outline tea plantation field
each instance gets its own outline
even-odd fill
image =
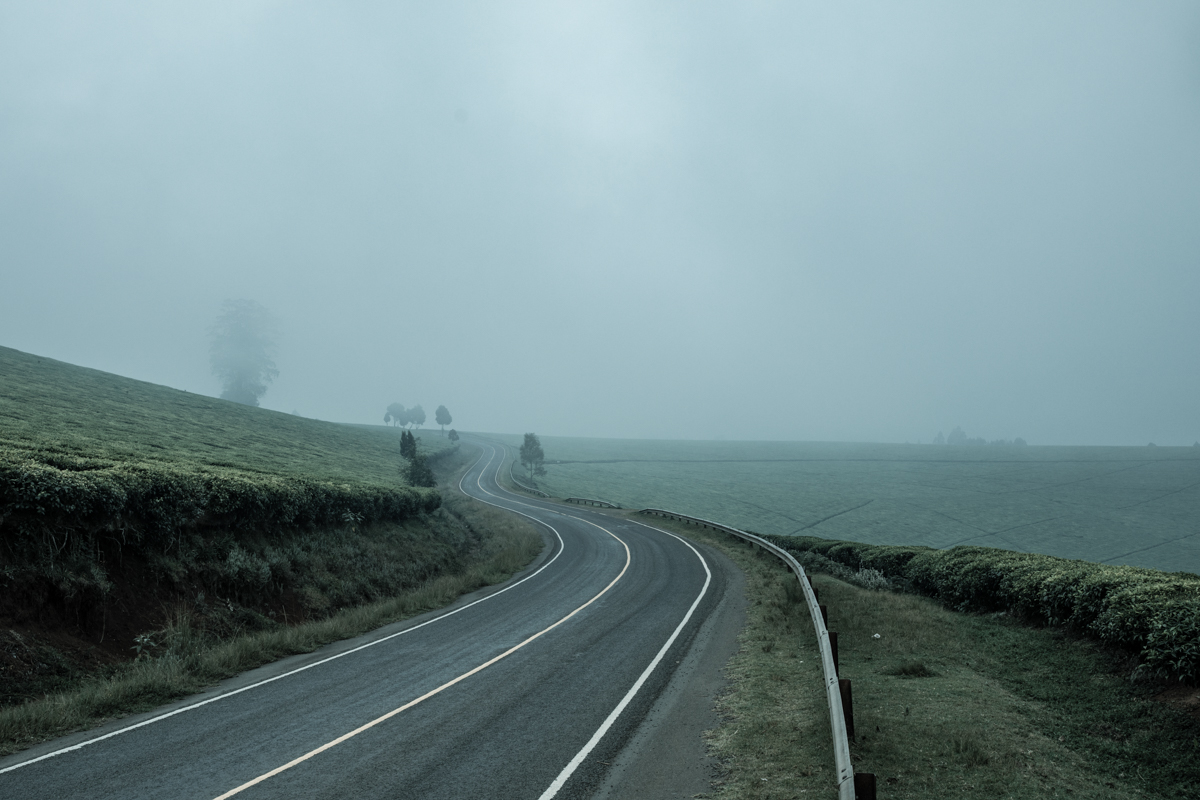
[[[398,485],[399,431],[382,426],[353,426],[320,421],[233,403],[105,373],[0,346],[0,448],[12,455],[23,452],[57,453],[129,464],[143,463],[300,476],[313,480]],[[422,447],[434,453],[450,445],[435,429],[423,433]],[[380,398],[380,419],[388,398]]]
[[[548,475],[537,482],[552,495],[598,497],[629,507],[661,506],[763,533],[813,536],[878,544],[903,544],[932,546],[977,545],[1094,561],[1200,573],[1200,447],[1048,447],[912,445],[836,443],[609,440],[543,436]],[[518,447],[520,436],[493,436]]]

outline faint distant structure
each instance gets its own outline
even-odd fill
[[[967,443],[968,438],[966,434],[960,426],[956,426],[946,438],[946,443],[950,445],[963,445]]]
[[[448,410],[444,405],[439,405],[435,412],[435,420],[438,425],[441,426],[443,437],[445,434],[445,426],[451,424],[452,420],[452,416]]]
[[[933,444],[938,445],[942,445],[946,443],[945,437],[940,430],[936,436],[933,440]]]
[[[226,300],[216,322],[211,328],[210,360],[214,374],[223,384],[221,398],[252,406],[259,406],[259,400],[279,373],[271,356],[275,346],[275,321],[265,308],[252,300]]]

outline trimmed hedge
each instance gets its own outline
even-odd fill
[[[123,545],[136,544],[142,549],[165,549],[175,543],[183,530],[209,528],[237,529],[270,535],[347,523],[397,522],[441,506],[438,492],[401,485],[351,484],[259,473],[187,462],[126,461],[43,451],[0,448],[0,557],[26,559],[33,554],[28,548],[60,550],[74,537],[89,538],[103,531]]]
[[[872,545],[807,537],[765,536],[779,546],[795,552],[815,552],[856,569],[871,568],[923,595],[933,597],[956,609],[983,612],[1004,611],[1034,623],[1066,626],[1106,643],[1123,647],[1138,654],[1142,670],[1182,681],[1200,682],[1200,574],[1168,573],[1146,568],[1109,565],[992,548],[959,546],[942,551],[926,547]]]

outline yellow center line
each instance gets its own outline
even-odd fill
[[[631,560],[630,549],[626,543],[610,531],[601,528],[623,546],[626,552],[626,561],[619,574],[595,596],[562,618],[502,653],[415,699],[317,748],[218,796],[215,800],[223,800],[232,797],[364,732],[483,670],[508,656],[562,624],[593,603],[610,590],[625,575]]]

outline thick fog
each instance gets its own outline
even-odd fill
[[[196,4],[4,2],[0,7],[0,345],[217,397],[223,389],[210,364],[210,334],[226,301],[254,300],[276,319],[278,376],[260,400],[264,407],[330,420],[380,423],[389,404],[448,406],[459,429],[589,436],[924,441],[960,425],[970,437],[1027,439],[1031,444],[1188,444],[1200,438],[1200,11],[1197,3],[854,3],[308,3],[235,1]]]

